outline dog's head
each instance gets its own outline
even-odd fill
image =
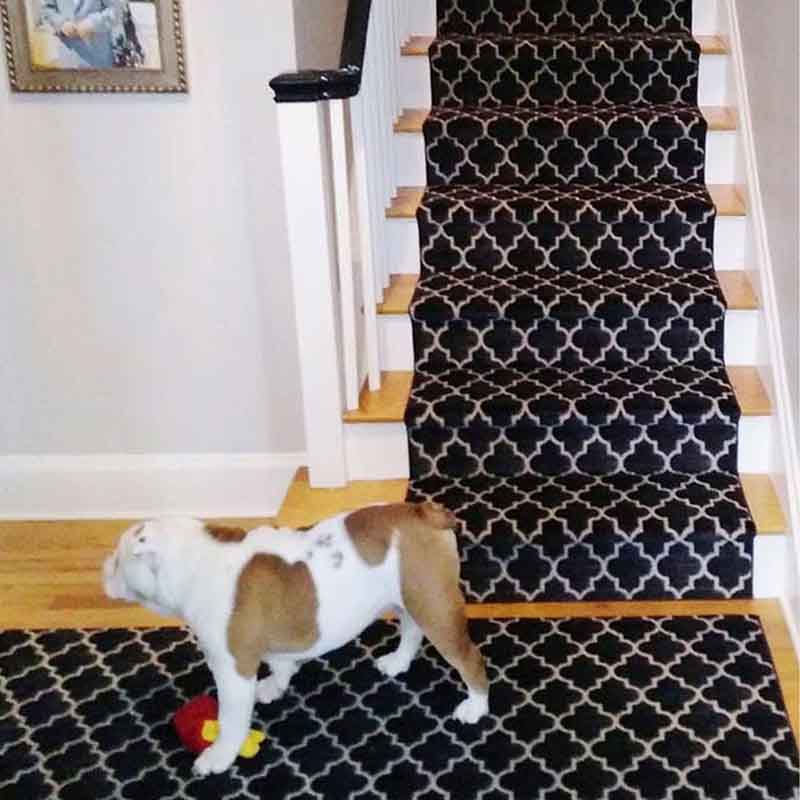
[[[121,536],[114,552],[106,558],[103,567],[103,582],[105,593],[110,598],[140,603],[161,612],[169,612],[163,607],[164,600],[159,574],[163,567],[169,545],[169,527],[164,521],[155,520],[137,524],[126,530]]]

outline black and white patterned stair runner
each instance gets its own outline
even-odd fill
[[[737,476],[738,407],[723,364],[724,303],[713,266],[714,206],[703,181],[707,125],[697,106],[700,49],[691,36],[690,0],[438,0],[439,36],[430,49],[433,108],[425,124],[428,187],[418,212],[422,272],[412,304],[416,373],[406,417],[410,446],[412,499],[437,499],[461,518],[462,577],[470,599],[484,601],[738,597],[750,595],[754,526]]]
[[[797,752],[764,635],[756,617],[653,618],[472,621],[471,632],[488,661],[492,685],[491,714],[472,727],[453,721],[452,710],[464,695],[457,676],[427,644],[405,675],[389,680],[374,667],[375,658],[396,644],[395,627],[379,622],[357,640],[327,657],[304,664],[283,699],[256,709],[253,724],[268,736],[253,760],[239,759],[228,774],[200,779],[191,776],[192,755],[181,746],[171,726],[170,715],[191,696],[209,689],[210,676],[199,651],[185,630],[0,631],[0,797],[11,800],[380,800],[794,800],[798,777]]]

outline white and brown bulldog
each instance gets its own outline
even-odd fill
[[[467,684],[468,696],[454,711],[456,720],[474,723],[488,712],[488,683],[482,656],[469,637],[459,583],[459,563],[452,515],[439,505],[401,503],[369,507],[327,519],[305,532],[264,527],[249,531],[212,526],[193,519],[162,519],[139,524],[126,531],[104,565],[104,586],[108,597],[138,602],[158,612],[184,619],[195,635],[216,681],[219,704],[220,737],[195,760],[194,771],[201,775],[222,772],[231,766],[248,734],[254,702],[268,703],[280,697],[303,661],[324,654],[349,642],[385,611],[394,608],[400,612],[401,634],[398,649],[378,659],[377,668],[392,677],[407,670],[425,635]],[[261,661],[269,665],[271,676],[258,682],[257,673]]]

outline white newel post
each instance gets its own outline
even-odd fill
[[[324,181],[329,169],[324,137],[323,116],[326,112],[324,102],[278,103],[278,113],[283,181],[289,234],[290,268],[292,273],[303,398],[303,410],[310,481],[314,486],[327,487],[343,486],[347,481],[343,418],[343,397],[336,306],[339,300],[334,281],[336,261]]]

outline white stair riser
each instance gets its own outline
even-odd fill
[[[412,186],[425,185],[427,181],[424,138],[422,133],[397,133],[394,138],[395,157],[398,170],[396,180],[398,186]],[[706,153],[706,182],[713,184],[730,184],[736,181],[736,132],[709,132]]]
[[[408,445],[406,428],[403,423],[356,423],[344,425],[345,448],[349,480],[386,480],[409,477]]]
[[[388,250],[391,255],[390,272],[395,273],[403,273],[418,274],[420,260],[418,227],[415,219],[395,218],[387,221]],[[716,219],[715,234],[715,263],[718,270],[735,270],[744,268],[744,262],[748,229],[746,217],[725,217],[721,216]]]
[[[722,30],[718,0],[699,0],[693,4],[693,33],[697,35],[713,35],[718,33]],[[436,0],[407,0],[410,11],[410,30],[419,35],[436,35]]]
[[[354,423],[345,426],[345,444],[348,466],[349,480],[377,480],[403,478],[409,477],[408,447],[406,429],[402,422],[390,423]],[[758,417],[742,417],[739,426],[739,448],[738,461],[739,471],[743,473],[765,472],[767,468],[766,462],[773,429],[772,418],[768,416]]]
[[[787,534],[771,534],[756,536],[754,545],[753,594],[755,598],[773,598],[785,596],[787,588],[787,582],[788,573],[787,564],[791,563],[791,555],[789,538]]]
[[[755,365],[758,360],[759,330],[759,310],[728,310],[725,319],[725,333],[724,352],[725,364],[732,366],[748,366]]]
[[[695,35],[716,35],[722,30],[720,9],[718,0],[697,0],[693,5],[693,19],[692,30]],[[422,0],[423,4],[430,2],[430,0]]]
[[[436,7],[436,0],[407,0],[409,8],[409,15],[410,31],[415,35],[421,35],[432,36],[436,35],[437,22]]]
[[[725,363],[732,366],[748,366],[757,363],[759,335],[759,312],[755,310],[729,310],[726,315],[725,328]],[[390,371],[412,371],[414,366],[413,348],[410,318],[406,315],[378,315],[380,356],[382,369]]]
[[[399,90],[400,104],[402,108],[430,108],[432,104],[430,78],[429,59],[425,56],[405,56],[400,59],[399,80]],[[730,95],[728,89],[729,80],[728,59],[727,55],[704,55],[700,58],[699,95],[699,105],[704,106],[725,105]]]

